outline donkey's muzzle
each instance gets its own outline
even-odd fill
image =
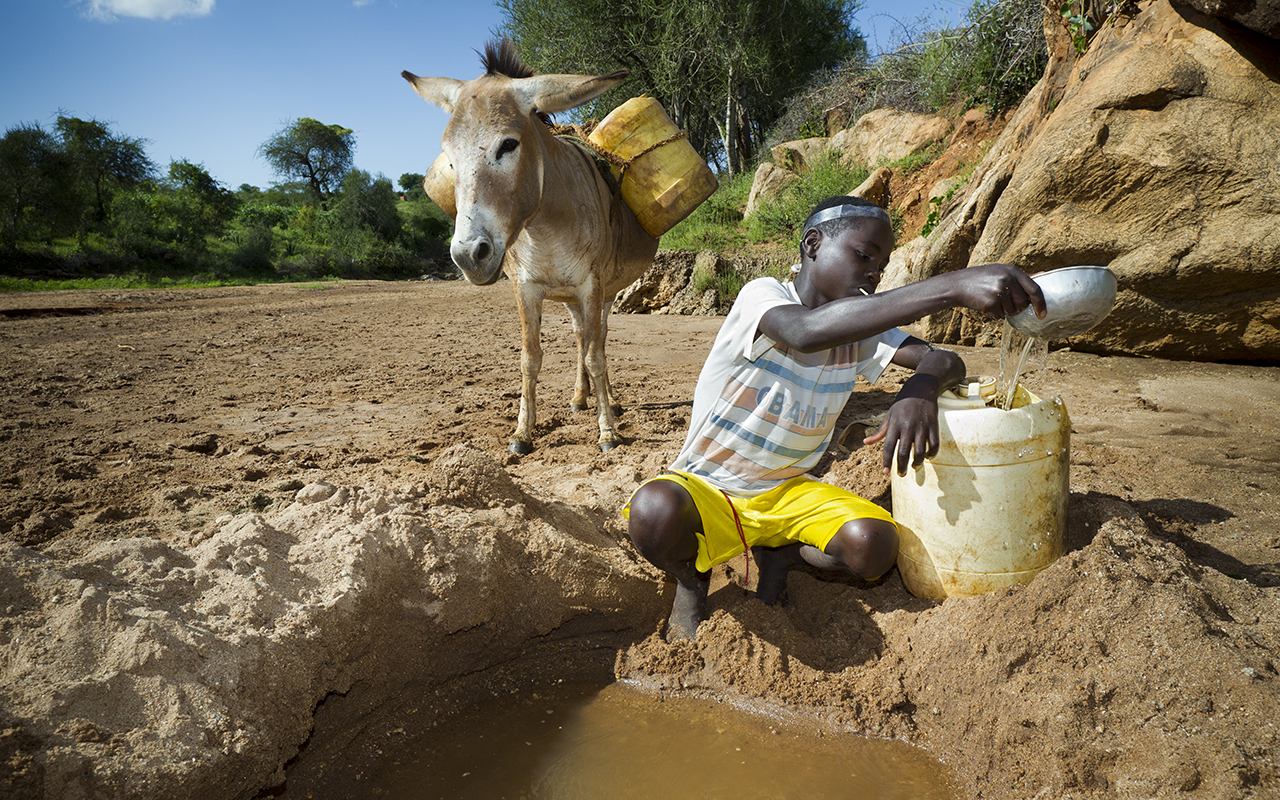
[[[469,282],[479,285],[489,285],[497,281],[500,276],[505,249],[497,246],[486,236],[478,236],[465,239],[460,239],[455,236],[450,248],[451,258]]]

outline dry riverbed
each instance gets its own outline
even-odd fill
[[[710,619],[695,642],[669,646],[658,635],[672,589],[631,551],[617,510],[636,484],[669,462],[685,433],[693,384],[720,319],[615,315],[608,349],[626,446],[599,454],[593,414],[569,412],[573,343],[567,313],[548,306],[537,450],[522,459],[506,452],[518,400],[519,329],[509,285],[351,283],[185,291],[56,293],[0,296],[0,360],[5,370],[0,438],[0,796],[19,798],[252,797],[264,789],[289,797],[358,796],[360,769],[409,714],[447,714],[451,699],[558,673],[568,663],[625,677],[655,691],[709,695],[802,714],[827,730],[905,739],[947,762],[964,797],[1274,797],[1280,794],[1276,725],[1280,723],[1280,367],[1179,363],[1055,351],[1027,382],[1042,395],[1061,394],[1073,421],[1069,553],[1026,588],[934,605],[908,596],[895,572],[874,585],[802,571],[792,574],[790,608],[766,608],[743,586],[741,558],[716,571]],[[826,461],[825,478],[888,503],[877,450]],[[858,391],[845,414],[850,420],[885,409],[901,373]],[[998,352],[960,348],[973,372],[994,372]]]

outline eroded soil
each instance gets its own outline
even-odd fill
[[[895,572],[874,585],[807,572],[793,573],[790,608],[766,608],[743,586],[741,558],[716,571],[711,618],[694,644],[668,645],[658,635],[671,589],[630,550],[618,509],[636,483],[669,463],[684,435],[696,376],[720,319],[615,314],[608,349],[626,446],[599,454],[593,413],[569,411],[574,343],[563,307],[547,306],[536,451],[523,459],[506,452],[519,393],[519,329],[509,285],[351,283],[159,292],[85,292],[0,296],[0,363],[4,364],[0,457],[0,782],[6,796],[157,797],[217,786],[218,796],[249,796],[273,784],[290,797],[306,784],[279,771],[311,732],[313,709],[323,698],[377,685],[384,699],[365,703],[367,718],[394,718],[396,691],[440,685],[526,642],[607,630],[617,635],[614,672],[656,689],[733,696],[804,711],[832,728],[916,742],[954,766],[968,796],[1276,797],[1280,614],[1280,367],[1179,363],[1055,351],[1026,382],[1041,395],[1061,394],[1073,420],[1069,553],[1027,588],[935,605],[908,596]],[[826,459],[825,478],[888,504],[877,450]],[[884,410],[901,373],[856,392],[847,420]],[[995,373],[998,351],[960,348],[973,372]],[[413,675],[390,675],[411,658]],[[340,794],[331,761],[326,785]]]

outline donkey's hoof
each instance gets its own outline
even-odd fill
[[[588,405],[585,403],[576,402],[572,402],[570,406],[571,411],[576,412],[584,411],[588,409]]]
[[[512,439],[509,443],[509,451],[518,455],[528,455],[534,450],[532,443],[516,439]]]
[[[623,442],[619,439],[615,439],[613,440],[603,440],[599,442],[599,447],[602,452],[607,452],[623,444]]]

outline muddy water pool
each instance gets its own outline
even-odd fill
[[[904,743],[821,732],[757,714],[749,714],[714,700],[650,695],[621,683],[607,685],[567,683],[519,696],[501,695],[467,718],[449,720],[392,748],[366,776],[367,796],[425,800],[450,799],[595,800],[599,798],[733,798],[737,800],[797,798],[952,800],[946,767],[925,752]]]

